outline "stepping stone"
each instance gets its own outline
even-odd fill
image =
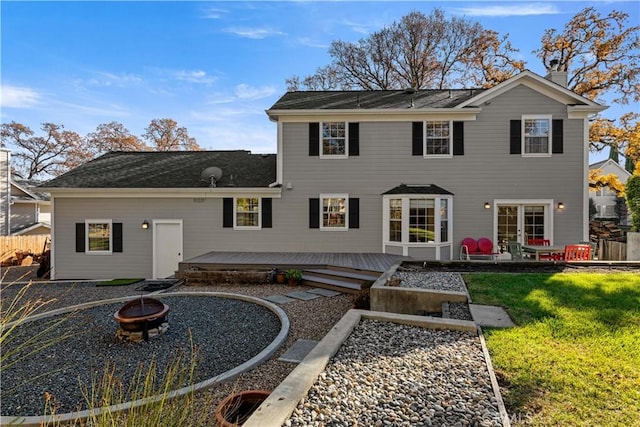
[[[310,293],[303,291],[297,291],[286,294],[287,297],[303,300],[308,301],[306,300],[310,300],[321,297],[320,296],[320,295]]]
[[[470,304],[469,309],[473,318],[474,322],[481,326],[496,327],[513,327],[514,324],[507,313],[502,307],[485,305]]]
[[[316,345],[319,341],[303,339],[298,339],[278,360],[287,362],[300,363],[306,356]]]
[[[289,303],[294,301],[294,299],[288,297],[283,295],[275,294],[277,295],[272,295],[264,297],[262,298],[264,299],[271,302],[278,304],[284,304]]]
[[[304,291],[306,292],[323,296],[327,297],[331,297],[336,296],[341,294],[341,292],[334,291],[326,289],[320,288],[315,288],[310,290]]]

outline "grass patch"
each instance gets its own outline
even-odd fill
[[[531,274],[515,274],[480,273],[464,275],[473,301],[477,304],[503,305],[517,326],[512,329],[484,329],[487,343],[513,426],[640,426],[640,275],[632,273],[595,274],[591,273]]]
[[[123,286],[132,284],[140,282],[146,279],[142,278],[121,278],[119,279],[113,279],[108,281],[104,281],[97,284],[96,286]]]

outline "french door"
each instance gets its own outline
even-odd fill
[[[501,249],[508,250],[508,241],[515,241],[526,244],[529,239],[547,239],[551,240],[552,231],[550,211],[551,203],[532,202],[510,203],[496,203],[496,240]]]

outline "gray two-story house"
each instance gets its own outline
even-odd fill
[[[285,93],[266,113],[277,125],[277,155],[255,155],[248,152],[130,153],[109,153],[45,184],[53,199],[52,264],[54,278],[165,277],[177,269],[177,263],[211,251],[268,252],[320,252],[387,253],[427,260],[450,260],[459,257],[460,243],[465,237],[487,237],[494,242],[496,251],[506,247],[506,241],[545,238],[556,244],[575,243],[588,237],[588,117],[606,108],[566,89],[566,74],[556,72],[544,79],[528,70],[490,89],[296,92]]]

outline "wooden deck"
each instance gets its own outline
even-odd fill
[[[411,258],[402,256],[377,253],[283,253],[274,252],[270,253],[256,252],[211,252],[186,260],[180,263],[180,272],[194,267],[204,269],[249,269],[276,268],[280,269],[293,268],[312,268],[322,266],[331,266],[375,272],[385,272],[397,262],[411,260]]]

